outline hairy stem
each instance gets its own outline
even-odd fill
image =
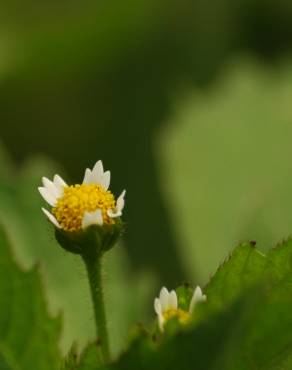
[[[100,255],[93,258],[87,258],[83,256],[88,276],[91,294],[95,317],[96,330],[98,338],[100,339],[101,352],[104,360],[106,362],[110,360],[109,340],[108,335],[106,318],[104,302],[102,282],[102,277],[101,264],[102,256]]]

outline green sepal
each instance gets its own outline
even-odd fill
[[[124,230],[123,223],[120,218],[117,218],[114,224],[110,225],[105,224],[101,226],[99,225],[92,225],[84,230],[76,231],[66,231],[59,229],[55,229],[55,235],[56,239],[62,248],[69,252],[83,256],[89,258],[94,257],[100,255],[109,250],[113,247]]]
[[[177,317],[173,317],[171,318],[165,322],[164,326],[164,330],[163,334],[167,336],[172,336],[176,334],[178,332],[182,330],[185,325],[184,325],[180,323],[178,318]]]
[[[194,289],[187,283],[186,283],[176,288],[176,292],[178,299],[178,307],[183,310],[188,311],[189,311],[190,304],[194,291]]]

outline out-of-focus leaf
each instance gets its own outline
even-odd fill
[[[179,239],[180,247],[184,262],[190,273],[195,269],[194,279],[199,276],[200,282],[207,281],[209,273],[215,269],[222,256],[230,252],[233,246],[244,240],[256,240],[261,249],[272,247],[279,239],[290,234],[292,222],[292,199],[291,195],[292,183],[292,148],[291,144],[292,130],[291,90],[292,76],[291,62],[283,63],[272,69],[261,63],[243,58],[226,64],[217,80],[208,89],[195,91],[190,95],[181,95],[176,101],[177,107],[158,139],[157,152],[160,159],[159,171],[161,184],[173,226]]]
[[[13,45],[10,51],[10,59],[18,79],[35,76],[39,73],[51,76],[52,71],[56,74],[60,73],[63,78],[67,75],[85,73],[94,63],[96,71],[103,70],[109,65],[121,60],[135,48],[139,48],[142,42],[147,44],[161,27],[161,22],[167,22],[165,0],[156,1],[152,0],[136,2],[132,0],[127,0],[122,3],[115,0],[109,5],[105,3],[86,3],[80,10],[80,5],[65,7],[64,13],[58,13],[53,5],[51,9],[53,16],[50,21],[46,11],[45,20],[40,21],[44,13],[41,7],[38,16],[29,20],[30,26],[26,26],[23,33],[23,25],[19,24],[19,20],[15,18],[17,23],[14,27],[14,38],[10,34],[11,23],[0,30]]]
[[[60,355],[58,346],[60,330],[60,319],[54,319],[49,317],[38,272],[35,268],[28,271],[22,271],[11,256],[10,244],[2,228],[0,230],[0,269],[1,273],[0,286],[0,368],[4,370],[29,370],[33,369],[42,370],[50,370],[59,369],[60,361]]]

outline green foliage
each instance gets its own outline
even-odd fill
[[[166,370],[172,368],[174,364],[179,364],[180,370],[188,370],[194,368],[198,370],[248,370],[252,369],[287,370],[292,367],[292,318],[291,314],[292,300],[292,240],[288,240],[264,255],[255,248],[254,243],[246,243],[236,248],[234,252],[220,267],[211,279],[205,290],[208,297],[207,303],[200,305],[195,312],[195,323],[190,327],[186,327],[172,335],[166,334],[162,341],[157,342],[143,331],[134,339],[129,348],[117,361],[110,365],[97,367],[94,362],[88,362],[88,369],[119,370],[129,370],[133,369],[148,370]],[[182,300],[188,301],[190,294],[189,289],[184,286],[177,290]]]
[[[62,364],[62,370],[134,370],[138,368],[142,370],[166,370],[172,368],[173,364],[179,364],[181,370],[188,370],[194,366],[199,370],[247,370],[251,369],[288,370],[292,365],[292,318],[291,314],[292,300],[292,240],[289,239],[271,250],[265,255],[258,251],[253,242],[239,245],[217,270],[204,290],[208,302],[198,305],[195,309],[193,322],[174,331],[165,331],[164,335],[155,336],[141,328],[136,329],[127,351],[111,363],[103,365],[99,357],[98,343],[89,345],[79,356],[75,345]],[[58,347],[60,320],[49,318],[43,297],[40,282],[35,269],[25,272],[19,269],[12,258],[8,241],[2,230],[0,236],[0,265],[4,278],[0,282],[0,368],[5,370],[24,369],[58,369],[60,362]],[[187,309],[193,291],[187,284],[177,289],[180,307]]]
[[[102,365],[101,364],[100,352],[97,350],[98,344],[90,344],[92,345],[88,345],[82,353],[79,361],[78,370],[88,370],[91,368],[90,367],[94,366],[94,368],[99,368],[97,367]]]
[[[99,344],[91,344],[86,347],[80,355],[78,353],[76,344],[74,344],[71,349],[67,356],[65,358],[61,370],[87,370],[91,368],[97,368],[101,364],[100,353],[97,349]]]
[[[4,225],[8,235],[13,244],[16,257],[25,267],[29,268],[40,262],[42,267],[41,272],[46,285],[49,306],[55,314],[62,312],[63,316],[63,327],[61,339],[61,350],[66,354],[74,339],[78,339],[78,346],[84,346],[89,340],[94,340],[95,332],[92,324],[93,316],[89,292],[88,283],[82,262],[76,257],[64,252],[55,241],[53,229],[41,212],[42,201],[37,189],[43,176],[51,177],[57,172],[65,177],[64,172],[57,164],[46,158],[36,157],[24,163],[20,169],[16,169],[11,161],[9,156],[0,145],[0,222]],[[114,353],[118,352],[122,346],[129,327],[142,317],[147,315],[147,303],[155,280],[144,273],[138,273],[136,279],[132,279],[130,272],[123,245],[121,245],[106,256],[104,269],[105,273],[106,308],[110,316],[109,329],[112,338],[111,345]],[[126,301],[124,291],[135,291],[135,295],[131,295]]]
[[[239,240],[254,239],[266,250],[281,236],[291,232],[292,179],[289,159],[292,155],[291,96],[291,66],[274,66],[271,70],[260,64],[225,67],[224,63],[234,51],[250,49],[270,56],[290,48],[292,1],[221,1],[209,3],[203,1],[157,0],[97,2],[45,1],[28,0],[23,9],[23,2],[3,0],[0,33],[0,94],[1,136],[18,160],[32,153],[41,151],[61,160],[75,177],[88,162],[100,155],[114,169],[116,190],[126,185],[131,195],[127,204],[129,231],[125,234],[127,248],[136,274],[129,273],[128,259],[122,247],[107,257],[106,298],[114,353],[124,346],[127,328],[146,314],[152,304],[153,282],[139,272],[151,268],[164,285],[169,286],[183,278],[198,282],[206,281],[210,271],[214,271],[219,259]],[[137,334],[128,351],[109,368],[168,368],[179,367],[221,369],[290,369],[291,322],[288,316],[291,292],[291,242],[289,241],[263,256],[250,244],[238,247],[227,262],[221,266],[204,290],[209,301],[197,308],[193,327],[155,342],[148,334]],[[41,177],[56,172],[56,164],[38,159],[26,164],[17,172],[7,155],[0,149],[0,217],[14,246],[16,258],[28,268],[40,260],[47,289],[49,306],[56,312],[62,310],[64,318],[61,346],[64,352],[76,338],[80,347],[94,336],[88,288],[82,265],[71,256],[65,255],[56,244],[52,230],[40,213],[41,202],[36,190]],[[103,368],[95,358],[96,347],[92,345],[80,356],[72,350],[64,367],[72,369]],[[196,91],[181,102],[178,114],[174,117],[169,97],[195,86],[205,87],[212,80],[209,89]],[[177,289],[180,306],[187,310],[192,290],[184,286]],[[157,152],[162,164],[157,166],[152,144],[161,128],[163,132]],[[2,286],[12,285],[3,268],[0,278]],[[224,80],[212,78],[222,65]],[[2,297],[0,315],[9,300]]]
[[[223,256],[227,255],[239,241],[256,240],[260,249],[266,251],[274,245],[284,236],[290,234],[292,222],[292,199],[291,195],[292,181],[292,170],[291,166],[292,150],[291,142],[292,132],[292,111],[290,107],[292,99],[292,71],[290,62],[277,64],[274,69],[248,56],[241,57],[223,66],[219,76],[208,89],[194,89],[191,94],[187,91],[180,91],[174,99],[174,106],[168,125],[163,128],[157,142],[157,156],[160,160],[159,175],[167,207],[178,241],[184,263],[194,282],[206,282],[210,273],[216,269]]]
[[[62,367],[61,365],[61,370],[74,370],[79,366],[78,361],[78,354],[76,342],[75,344],[74,342],[70,350],[63,360]]]
[[[263,271],[266,264],[266,257],[256,249],[254,244],[252,242],[243,244],[237,247],[221,266],[220,265],[214,276],[206,287],[205,292],[209,298],[208,300],[211,305],[221,308],[234,301],[242,292],[246,288],[253,284],[262,277]]]
[[[3,230],[1,228],[0,233],[0,269],[1,273],[0,286],[0,370],[29,370],[33,369],[44,370],[54,370],[59,368],[60,360],[60,355],[58,346],[60,329],[60,319],[49,318],[38,273],[36,268],[26,271],[21,270],[16,264],[11,255],[11,247]]]
[[[187,284],[184,285],[179,287],[176,290],[177,295],[178,299],[178,307],[179,307],[184,310],[188,311],[193,294],[193,289]]]

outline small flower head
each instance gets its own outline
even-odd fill
[[[155,298],[154,303],[154,308],[158,318],[158,324],[161,331],[163,332],[164,326],[169,319],[175,318],[182,324],[188,323],[191,319],[193,310],[198,302],[202,302],[206,301],[206,295],[203,295],[200,287],[198,286],[195,290],[192,297],[188,311],[182,309],[178,307],[178,298],[176,293],[173,289],[170,293],[164,286],[160,291],[159,298]]]
[[[84,229],[93,224],[101,225],[115,223],[114,219],[121,216],[124,205],[125,190],[119,197],[116,202],[114,196],[108,189],[110,184],[110,171],[104,172],[102,162],[98,161],[92,169],[94,170],[86,169],[84,179],[82,184],[72,185],[68,186],[59,175],[55,175],[53,181],[51,181],[45,177],[42,178],[43,186],[39,187],[39,191],[45,200],[52,208],[51,213],[43,208],[43,211],[50,221],[58,228],[67,231],[76,231]]]
[[[42,180],[43,186],[39,187],[39,191],[46,202],[52,207],[50,213],[46,208],[41,209],[60,233],[66,233],[66,235],[79,233],[94,225],[104,229],[109,229],[120,223],[119,219],[122,214],[125,202],[124,200],[125,194],[124,190],[116,201],[109,188],[110,182],[110,171],[104,171],[102,162],[98,161],[95,165],[92,170],[86,169],[82,184],[71,185],[67,185],[59,175],[55,175],[52,181],[43,176]]]

